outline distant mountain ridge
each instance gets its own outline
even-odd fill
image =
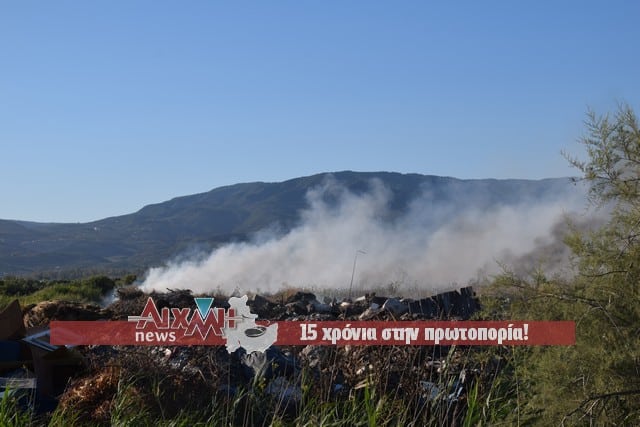
[[[90,272],[118,273],[132,271],[141,271],[150,266],[159,265],[184,252],[195,248],[209,250],[227,242],[248,240],[255,232],[275,225],[283,231],[289,230],[298,221],[300,211],[307,207],[306,195],[309,190],[322,184],[330,177],[353,193],[360,194],[369,190],[373,179],[380,180],[391,192],[390,212],[400,215],[407,209],[408,203],[420,194],[427,194],[434,207],[444,203],[455,203],[461,210],[472,207],[481,209],[497,204],[515,204],[526,200],[533,201],[548,197],[570,185],[570,178],[555,178],[539,180],[498,180],[492,179],[466,180],[428,175],[387,172],[343,172],[317,174],[276,183],[259,182],[238,184],[216,188],[208,192],[175,198],[165,202],[146,206],[134,213],[81,224],[40,223],[11,220],[0,220],[0,275],[28,275],[40,273],[70,275],[80,275]]]

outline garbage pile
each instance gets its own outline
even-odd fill
[[[51,345],[49,341],[49,332],[45,322],[40,315],[44,312],[50,311],[50,315],[69,318],[67,309],[78,310],[77,314],[86,319],[82,314],[91,313],[78,305],[67,303],[42,303],[28,308],[24,314],[17,300],[6,307],[0,314],[0,397],[6,393],[16,396],[23,406],[35,407],[39,410],[48,410],[55,406],[57,398],[66,388],[69,379],[83,366],[83,355],[72,349]]]
[[[359,297],[352,301],[348,299],[339,301],[335,298],[330,298],[320,302],[313,293],[305,292],[298,292],[286,299],[282,305],[274,303],[263,297],[257,295],[249,303],[253,313],[257,313],[260,317],[275,320],[337,320],[342,319],[357,320],[369,320],[375,318],[379,320],[410,320],[433,319],[451,319],[466,320],[479,309],[478,301],[471,287],[439,294],[434,296],[417,300],[406,298],[395,298],[378,296],[374,293]]]
[[[56,407],[74,410],[84,418],[78,421],[95,425],[110,425],[114,411],[156,411],[168,419],[189,407],[200,408],[214,401],[245,405],[250,412],[256,393],[271,402],[281,413],[295,414],[309,389],[321,400],[350,399],[369,388],[414,400],[416,405],[440,405],[448,410],[463,402],[468,385],[478,373],[459,360],[460,356],[449,346],[419,347],[292,346],[287,348],[272,346],[265,352],[246,353],[242,348],[229,355],[224,347],[102,346],[57,347],[49,344],[47,324],[52,320],[123,320],[142,311],[148,297],[152,296],[158,307],[195,307],[193,295],[187,290],[171,290],[166,293],[147,295],[135,287],[119,288],[117,300],[105,308],[93,305],[63,302],[44,302],[21,309],[16,301],[0,312],[0,396],[3,389],[25,393],[23,401],[41,411],[51,411]],[[353,299],[318,299],[313,293],[301,291],[279,300],[255,294],[248,302],[251,312],[266,320],[380,320],[467,319],[480,308],[472,288],[463,288],[422,299],[385,297],[369,294]],[[214,306],[225,307],[227,298],[215,298]]]

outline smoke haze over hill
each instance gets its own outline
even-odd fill
[[[403,213],[392,212],[393,192],[379,180],[370,180],[368,191],[356,194],[332,179],[327,179],[323,184],[308,191],[306,198],[308,205],[300,214],[299,223],[285,233],[276,228],[259,231],[250,241],[222,245],[209,254],[170,263],[165,266],[149,270],[143,285],[144,289],[188,288],[201,294],[220,289],[227,291],[275,291],[286,285],[327,289],[344,289],[349,287],[355,259],[357,253],[354,288],[370,288],[394,283],[397,287],[418,288],[431,292],[447,289],[457,284],[465,284],[479,275],[499,272],[499,261],[508,262],[536,254],[536,261],[546,262],[558,269],[558,257],[565,257],[563,250],[539,251],[545,247],[558,247],[560,226],[566,222],[568,214],[584,219],[585,199],[583,189],[563,182],[541,195],[532,196],[524,195],[511,203],[486,204],[487,196],[480,191],[465,192],[452,185],[442,191],[448,195],[446,202],[434,202],[436,196],[427,189],[410,201]],[[550,255],[556,259],[543,259]]]

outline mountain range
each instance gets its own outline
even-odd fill
[[[179,197],[160,203],[146,206],[134,213],[83,223],[43,223],[12,220],[0,220],[0,275],[54,275],[71,276],[97,272],[115,274],[127,272],[140,272],[149,267],[159,265],[177,256],[210,250],[227,242],[247,240],[261,230],[273,226],[282,232],[292,229],[299,220],[301,211],[308,207],[306,195],[308,191],[321,185],[329,179],[357,195],[369,191],[372,180],[379,180],[391,193],[389,211],[392,217],[403,213],[415,197],[427,195],[432,206],[454,203],[458,209],[478,208],[482,209],[499,204],[508,205],[528,201],[543,200],[570,186],[570,178],[555,178],[539,180],[500,180],[490,179],[468,180],[428,175],[385,172],[360,172],[344,171],[318,174],[275,183],[255,182],[220,187],[204,193]]]

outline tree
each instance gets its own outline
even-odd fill
[[[629,106],[623,104],[613,116],[598,116],[592,112],[588,113],[586,136],[581,139],[588,155],[586,162],[568,157],[571,164],[580,170],[589,186],[590,199],[597,205],[610,209],[609,221],[598,230],[588,233],[573,232],[566,240],[575,257],[577,276],[569,281],[549,280],[540,276],[527,280],[508,273],[496,280],[503,292],[508,289],[510,300],[508,315],[517,318],[560,320],[576,320],[576,345],[572,347],[540,347],[518,350],[517,382],[525,397],[517,410],[518,418],[542,425],[640,425],[640,132],[637,118]]]
[[[621,105],[614,116],[597,116],[594,111],[588,111],[586,125],[588,134],[580,140],[585,147],[590,160],[584,161],[565,155],[571,164],[582,172],[584,180],[588,181],[591,185],[590,193],[592,201],[601,204],[616,202],[619,213],[627,213],[634,210],[637,216],[640,205],[640,131],[637,118],[629,105]]]

